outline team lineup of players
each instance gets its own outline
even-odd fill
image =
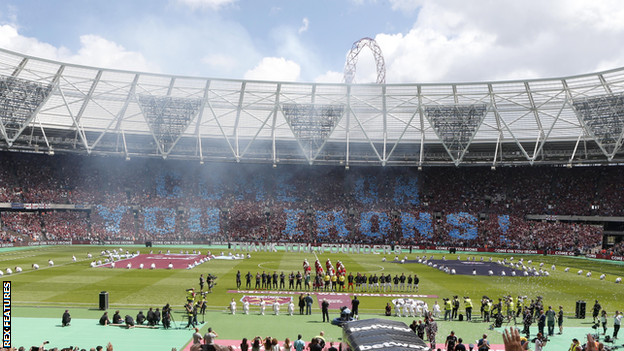
[[[311,273],[312,269],[306,258],[303,263],[303,273],[299,270],[296,274],[293,270],[288,276],[288,288],[286,288],[286,274],[282,271],[279,275],[276,270],[272,274],[264,271],[255,274],[255,290],[287,290],[340,291],[369,292],[418,291],[419,279],[416,274],[405,276],[405,274],[392,276],[380,274],[379,276],[375,273],[367,277],[366,273],[353,275],[353,273],[346,274],[346,267],[338,260],[335,269],[330,259],[325,262],[325,271],[317,258],[315,262],[316,275],[312,278]],[[245,289],[252,289],[252,281],[254,277],[249,270],[245,277],[246,282]],[[236,277],[237,290],[241,288],[242,283],[241,272],[238,271]]]

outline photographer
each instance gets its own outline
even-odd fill
[[[598,300],[595,300],[595,303],[592,309],[593,322],[595,323],[597,318],[598,318],[601,308],[602,309],[600,304],[599,304]]]
[[[154,312],[152,307],[150,307],[147,313],[147,315],[146,319],[148,323],[149,326],[153,326],[155,325],[155,321]],[[138,317],[137,318],[138,320]]]
[[[618,311],[615,312],[614,321],[614,326],[613,339],[617,339],[618,333],[621,325],[622,317],[622,313],[621,313]]]
[[[542,351],[543,349],[546,345],[548,341],[548,338],[544,337],[542,333],[538,333],[536,338],[534,339],[535,345],[535,351]]]
[[[451,312],[453,308],[450,299],[446,298],[442,300],[444,301],[444,307],[445,311],[444,318],[445,321],[450,320],[451,320]]]
[[[139,325],[143,325],[144,321],[145,323],[146,318],[142,311],[139,311],[136,318],[136,323]]]
[[[128,329],[133,328],[134,328],[135,324],[135,322],[131,315],[126,315],[125,318],[125,323]]]
[[[607,329],[607,314],[606,310],[602,310],[599,320],[602,325],[603,329],[603,335],[606,335]]]
[[[108,312],[104,312],[104,313],[100,319],[99,321],[100,325],[104,325],[106,326],[111,323],[110,322],[108,315]]]
[[[169,329],[171,326],[171,309],[169,304],[167,304],[163,307],[162,312],[162,319],[163,325],[165,329]]]
[[[194,301],[195,297],[195,292],[194,288],[188,288],[190,289],[186,289],[186,298],[187,302],[191,302]]]
[[[215,281],[217,277],[212,275],[213,274],[208,273],[207,279],[208,291],[210,293],[212,293],[212,288],[216,285]]]
[[[192,302],[188,302],[188,304],[184,306],[187,314],[188,319],[188,323],[186,327],[185,328],[195,327],[196,326],[193,322],[193,310],[194,310]]]
[[[206,311],[207,305],[206,293],[203,293],[202,296],[201,306],[200,309],[200,313],[204,316]]]
[[[464,300],[466,315],[466,319],[467,321],[471,321],[472,308],[472,306],[473,308],[471,299],[467,296],[466,297],[465,295]]]
[[[66,326],[70,326],[71,318],[70,314],[69,314],[68,310],[65,310],[64,314],[62,316],[62,326],[64,327]]]
[[[458,310],[460,306],[460,303],[457,295],[456,294],[453,298],[452,303],[452,309],[451,320],[453,320],[456,318],[458,318]]]

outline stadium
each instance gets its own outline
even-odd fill
[[[327,341],[354,348],[340,327],[321,324],[321,298],[338,300],[329,307],[332,319],[358,295],[361,301],[359,321],[383,317],[385,306],[403,298],[420,300],[432,307],[446,298],[470,296],[475,304],[474,321],[438,320],[438,348],[452,329],[470,345],[489,332],[493,350],[504,350],[500,325],[482,321],[478,308],[482,297],[525,297],[527,308],[530,300],[543,299],[545,306],[564,307],[563,337],[551,337],[551,348],[568,348],[571,338],[597,332],[590,318],[595,299],[608,314],[611,335],[615,310],[624,310],[621,278],[624,274],[624,166],[624,68],[584,75],[546,79],[438,84],[386,84],[380,69],[377,84],[354,84],[355,60],[347,64],[344,84],[276,82],[175,76],[88,67],[48,60],[0,49],[0,218],[2,241],[0,260],[5,282],[5,342],[8,329],[13,346],[39,346],[45,339],[60,350],[71,345],[86,349],[111,342],[115,349],[191,350],[193,332],[185,328],[187,288],[199,289],[199,274],[215,276],[199,326],[202,335],[211,327],[219,334],[215,344],[240,349],[241,338],[273,336],[280,344],[301,334],[306,342],[324,330]],[[277,287],[277,274],[302,271],[304,262],[341,262],[348,274],[419,276],[420,282],[417,292],[396,285],[364,290]],[[174,329],[103,327],[98,322],[104,310],[129,315],[170,304]],[[291,297],[296,306],[301,293],[315,295],[311,315],[285,312]],[[273,272],[273,287],[245,287],[246,272],[254,277],[262,271]],[[269,307],[264,315],[256,304],[260,297],[283,304],[279,316]],[[386,320],[411,324],[416,317],[397,315],[394,308]],[[363,47],[376,48],[371,39],[354,43],[352,60]],[[65,309],[74,317],[69,327],[60,325]],[[242,314],[244,301],[253,301],[249,315]],[[228,308],[232,299],[240,307],[235,316]],[[236,284],[236,272],[242,272],[242,287]],[[537,323],[529,329],[533,338],[537,332]]]

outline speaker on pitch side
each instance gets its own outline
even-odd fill
[[[585,319],[586,313],[586,302],[581,300],[577,301],[576,300],[575,318],[580,319]]]
[[[109,307],[109,295],[107,291],[101,291],[101,293],[99,295],[99,309],[102,310],[107,310]]]

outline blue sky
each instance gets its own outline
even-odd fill
[[[290,1],[240,0],[56,0],[0,0],[0,47],[40,57],[92,66],[194,76],[296,81],[341,82],[347,52],[354,42],[363,37],[371,37],[377,41],[385,57],[388,83],[475,81],[565,76],[624,66],[624,49],[614,43],[624,43],[624,2],[612,0],[598,1],[558,0],[546,1],[382,0],[294,0]],[[376,74],[372,55],[365,49],[360,57],[356,82],[374,82]]]

